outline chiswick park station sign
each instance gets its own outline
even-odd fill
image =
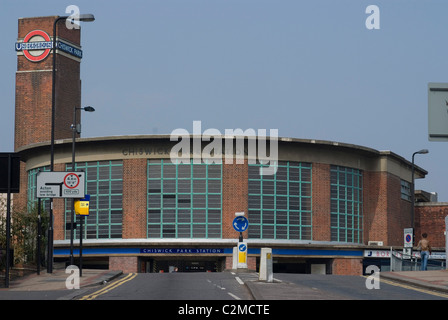
[[[140,248],[140,253],[151,254],[159,253],[166,254],[181,254],[185,253],[196,254],[209,254],[224,253],[224,249],[220,248],[142,248],[141,250]]]
[[[39,62],[45,59],[53,48],[53,41],[47,33],[41,30],[33,30],[26,35],[23,39],[16,42],[15,47],[16,52],[21,53],[31,62]],[[76,58],[81,59],[82,57],[82,51],[80,48],[68,43],[61,40],[56,40],[56,49],[66,53]]]

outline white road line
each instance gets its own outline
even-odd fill
[[[242,299],[237,296],[229,292],[227,293],[232,297],[237,300],[241,300]]]
[[[244,285],[244,283],[239,277],[235,277],[235,278],[238,282],[239,284]]]

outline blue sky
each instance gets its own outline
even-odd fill
[[[2,114],[0,121],[0,152],[13,151],[16,55],[14,45],[17,39],[17,18],[66,14],[66,6],[77,5],[82,13],[94,13],[96,22],[82,24],[83,61],[81,67],[83,105],[93,105],[97,112],[83,115],[83,137],[137,134],[168,134],[178,127],[192,132],[193,121],[202,120],[202,129],[215,128],[222,132],[226,129],[278,129],[279,136],[309,139],[317,139],[356,144],[380,150],[390,150],[409,160],[414,152],[424,148],[429,149],[429,155],[416,155],[416,163],[429,172],[426,179],[416,181],[416,189],[438,192],[440,201],[448,201],[448,171],[445,163],[448,158],[448,142],[429,142],[427,119],[427,82],[448,82],[447,1],[443,0],[338,0],[153,0],[103,1],[1,0],[0,5],[0,31],[3,41],[0,51],[0,90]],[[367,6],[374,4],[380,9],[380,30],[368,30],[365,25]]]

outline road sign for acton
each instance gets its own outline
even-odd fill
[[[36,181],[37,191],[37,198],[84,198],[85,194],[85,172],[38,172]]]

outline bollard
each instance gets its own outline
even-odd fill
[[[262,248],[261,251],[260,263],[259,274],[259,279],[260,281],[273,282],[273,268],[272,253],[272,249],[270,248]]]
[[[238,249],[239,248],[235,247],[233,249],[233,262],[232,269],[236,270],[238,267]]]

